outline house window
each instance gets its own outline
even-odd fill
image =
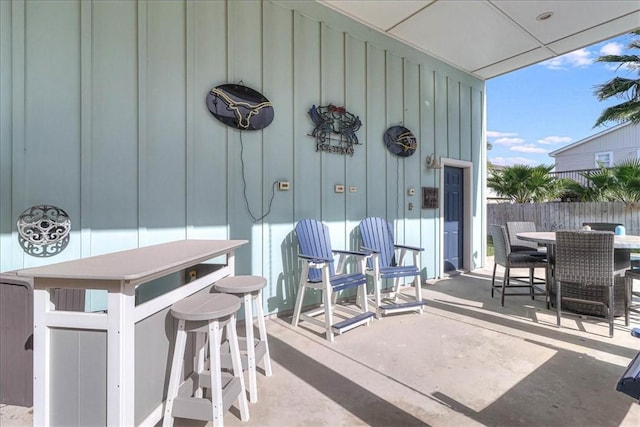
[[[609,151],[610,152],[599,152],[595,154],[595,167],[599,167],[601,166],[608,167],[612,167],[613,165],[613,152]]]

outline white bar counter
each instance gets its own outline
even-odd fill
[[[168,308],[178,300],[200,291],[204,291],[221,278],[234,274],[234,251],[247,240],[183,240],[17,271],[17,275],[34,278],[34,425],[103,425],[116,426],[155,425],[161,418],[170,353],[174,338],[174,323]],[[51,296],[53,288],[69,288],[107,291],[107,311],[95,313],[56,311]]]

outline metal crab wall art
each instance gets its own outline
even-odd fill
[[[312,106],[308,113],[316,127],[314,129],[311,135],[316,138],[316,151],[323,151],[345,155],[353,156],[354,152],[353,146],[360,144],[357,137],[356,133],[362,124],[358,116],[348,112],[344,107],[339,107],[332,104],[324,106]]]

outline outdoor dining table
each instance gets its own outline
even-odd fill
[[[517,236],[520,240],[530,241],[545,245],[547,249],[547,258],[548,262],[547,273],[547,305],[549,306],[550,300],[551,286],[555,281],[554,263],[555,259],[556,232],[552,231],[550,232],[528,232],[518,233]],[[634,235],[614,235],[614,260],[615,264],[614,269],[619,270],[630,268],[630,249],[640,249],[640,236]]]
[[[556,242],[555,230],[550,232],[528,232],[518,233],[517,237],[523,240],[535,242],[549,246],[554,246]],[[634,235],[614,235],[614,249],[640,249],[640,236]]]

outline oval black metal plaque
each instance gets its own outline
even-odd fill
[[[403,126],[392,126],[386,130],[384,137],[384,141],[389,151],[394,154],[401,157],[408,157],[414,154],[417,148],[417,140],[410,130]]]
[[[274,117],[274,110],[270,101],[263,95],[255,90],[245,86],[237,84],[223,84],[212,89],[207,96],[206,100],[207,106],[214,117],[226,125],[242,130],[259,130],[264,128],[270,124]]]

